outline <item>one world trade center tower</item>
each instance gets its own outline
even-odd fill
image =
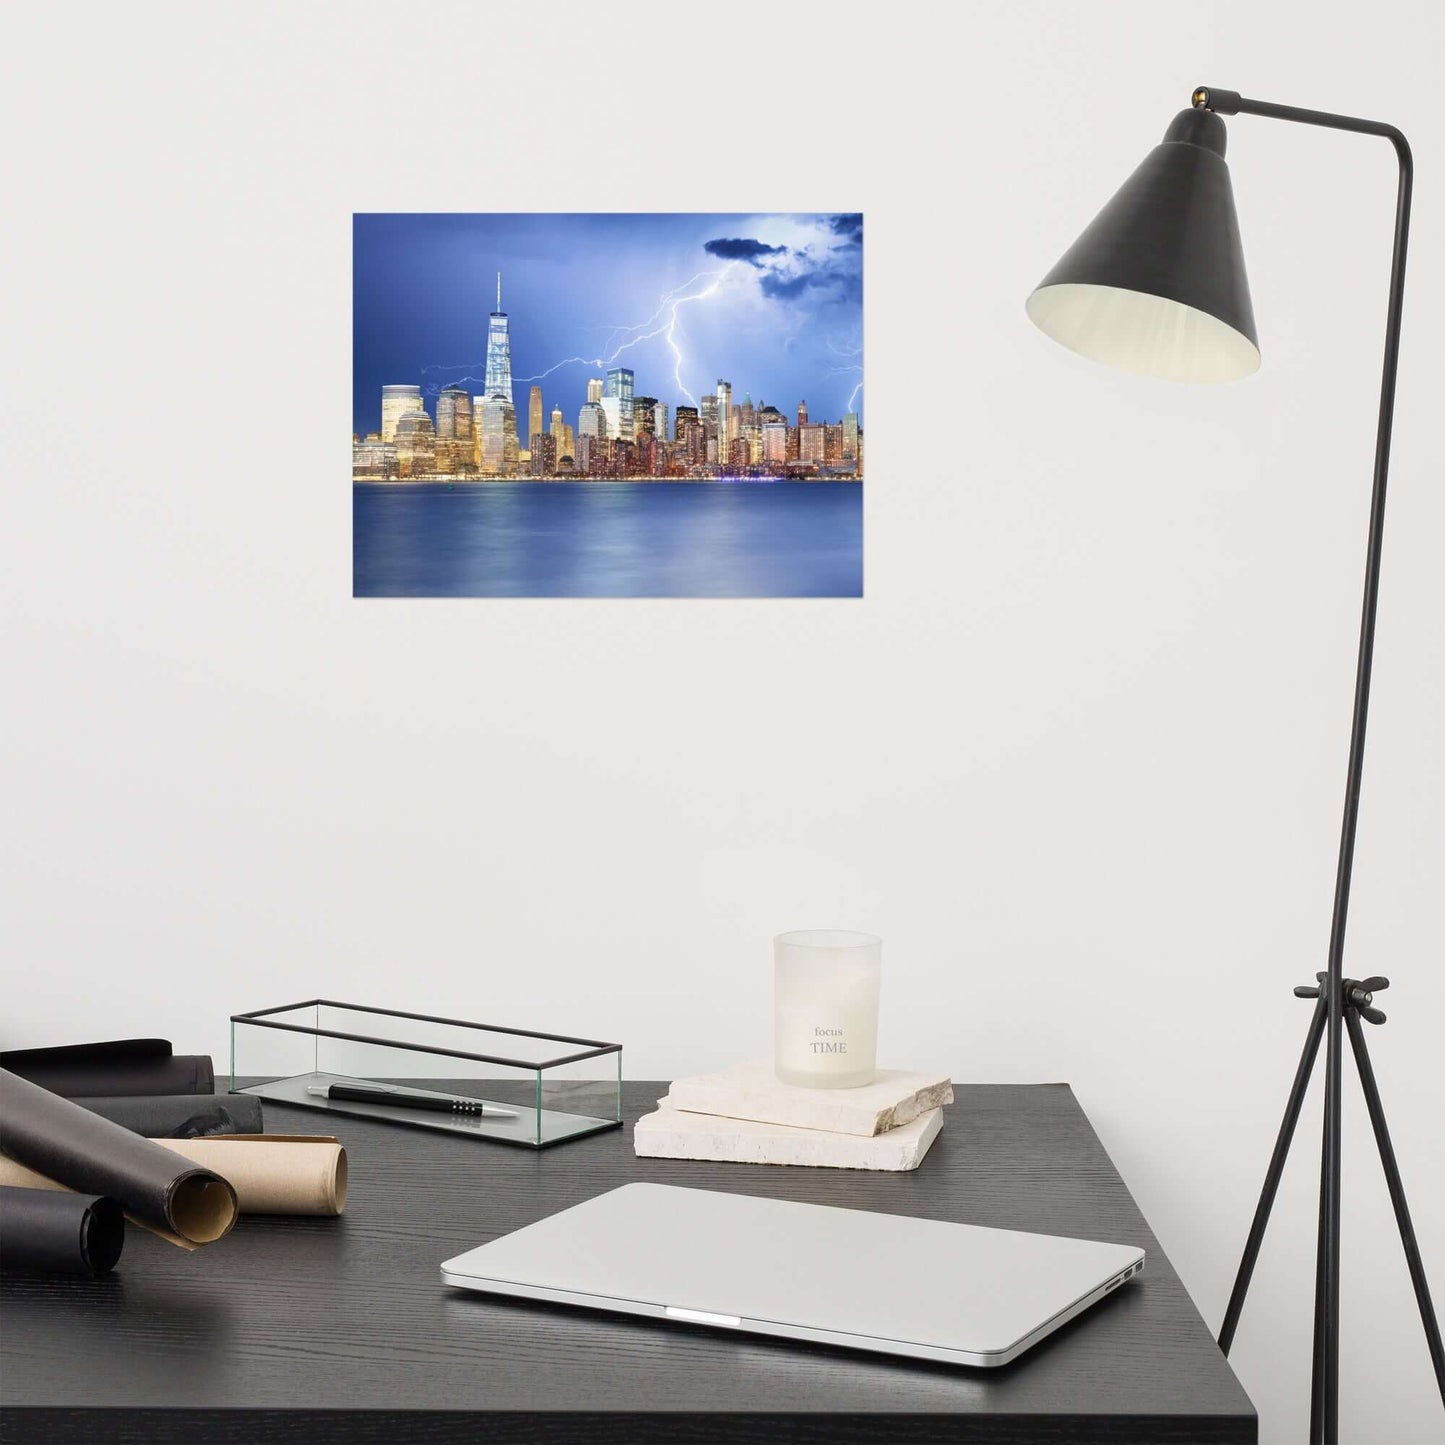
[[[497,308],[490,315],[486,360],[485,389],[487,398],[499,396],[509,402],[513,401],[508,315],[501,310],[501,279],[497,272]]]
[[[520,457],[512,392],[512,381],[508,316],[501,309],[501,284],[499,271],[497,278],[497,309],[490,314],[485,374],[485,396],[477,399],[473,413],[481,418],[477,430],[477,461],[482,472],[491,475],[509,475],[515,472]]]

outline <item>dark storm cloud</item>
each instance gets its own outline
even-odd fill
[[[837,227],[836,221],[859,221],[856,236],[845,246],[837,248],[820,257],[807,252],[795,251],[790,275],[768,270],[760,279],[760,290],[769,298],[784,301],[796,300],[809,291],[825,292],[829,298],[852,303],[861,301],[862,287],[861,254],[861,217],[838,217],[829,225],[835,234],[850,235]]]
[[[770,245],[753,238],[716,238],[705,243],[704,250],[712,255],[731,260],[743,260],[756,267],[762,267],[761,257],[785,254],[787,247]]]
[[[833,234],[846,238],[854,244],[861,245],[863,234],[863,217],[861,213],[836,214],[830,218],[829,225]]]
[[[811,287],[823,284],[830,278],[824,270],[802,272],[792,277],[784,278],[774,274],[767,274],[762,277],[759,284],[764,295],[774,299],[794,299]]]

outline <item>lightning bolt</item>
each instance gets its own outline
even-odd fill
[[[713,295],[739,263],[735,261],[715,270],[699,272],[662,295],[653,314],[639,323],[611,325],[605,355],[594,357],[575,356],[563,359],[534,375],[514,377],[514,385],[538,382],[563,367],[577,364],[598,368],[610,365],[624,352],[641,343],[662,336],[673,353],[675,386],[695,406],[696,399],[683,383],[681,375],[683,356],[677,339],[678,311],[683,305],[703,300]],[[468,371],[472,368],[484,368],[485,362],[474,362],[451,365],[433,365],[422,368],[424,377],[428,372]],[[483,376],[470,374],[453,378],[452,385],[485,380]],[[618,335],[636,332],[616,346],[611,344]],[[440,387],[437,382],[423,382],[429,394]],[[696,291],[689,290],[702,280],[708,283]]]
[[[662,299],[662,305],[641,325],[648,328],[664,311],[669,316],[664,323],[652,331],[645,331],[620,345],[607,360],[612,361],[641,341],[652,341],[652,337],[663,337],[672,351],[672,383],[695,407],[699,401],[686,387],[682,380],[682,348],[678,344],[678,308],[691,301],[704,301],[722,285],[737,262],[729,262],[714,272],[702,272],[672,289]],[[685,296],[677,294],[705,276],[709,277],[708,285]]]
[[[829,350],[841,358],[861,357],[863,352],[862,345],[841,345],[830,336],[824,340]],[[862,372],[862,365],[857,363],[829,368],[829,375],[843,375]],[[864,386],[861,377],[853,389],[847,405],[849,411],[854,410],[857,398]]]
[[[828,372],[829,375],[845,375],[855,373],[861,373],[863,368],[859,365],[831,367]],[[849,411],[854,410],[856,399],[864,384],[862,379],[860,378],[853,389],[847,407]]]
[[[674,382],[677,390],[687,397],[690,403],[697,405],[696,399],[686,387],[681,378],[682,353],[676,339],[677,316],[678,308],[685,303],[704,299],[715,293],[738,263],[732,262],[715,272],[709,285],[701,291],[685,296],[675,296],[671,299],[669,321],[657,334],[663,334],[674,357]]]
[[[523,377],[514,377],[514,384],[519,384],[533,382],[543,379],[562,367],[574,364],[581,364],[593,367],[602,366],[606,364],[603,358],[590,358],[575,356],[561,360],[540,373]]]
[[[614,348],[604,361],[597,361],[597,365],[611,364],[625,351],[643,342],[661,336],[665,339],[674,357],[674,385],[693,405],[697,404],[695,397],[684,384],[681,375],[683,356],[677,340],[678,312],[681,305],[706,299],[718,290],[738,263],[730,261],[726,266],[710,271],[700,272],[665,294],[653,314],[643,322],[630,326],[614,327],[613,335],[620,331],[634,331],[638,333]],[[687,289],[705,279],[709,283],[701,289],[694,291]]]
[[[728,268],[724,267],[717,270],[700,272],[663,295],[657,308],[652,315],[643,322],[630,324],[619,323],[603,328],[609,331],[609,347],[618,333],[640,331],[656,322],[674,299],[680,299],[677,294],[703,279],[722,276]]]

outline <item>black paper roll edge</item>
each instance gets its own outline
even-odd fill
[[[80,1254],[93,1276],[100,1277],[112,1272],[121,1257],[125,1240],[125,1214],[119,1202],[109,1197],[102,1196],[92,1199],[82,1218],[80,1236]]]
[[[21,1274],[101,1277],[111,1271],[119,1260],[124,1245],[126,1217],[119,1202],[107,1196],[87,1196],[68,1191],[28,1185],[0,1186],[0,1272]]]

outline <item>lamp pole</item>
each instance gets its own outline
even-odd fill
[[[1313,1445],[1338,1445],[1343,1039],[1348,1035],[1396,1218],[1441,1396],[1445,1401],[1445,1353],[1361,1023],[1384,1024],[1373,996],[1390,985],[1387,978],[1346,978],[1343,963],[1367,726],[1413,177],[1410,147],[1399,129],[1380,122],[1244,98],[1235,92],[1201,86],[1155,146],[1027,298],[1026,313],[1045,334],[1079,354],[1135,373],[1173,381],[1218,382],[1238,380],[1259,368],[1260,354],[1228,168],[1224,116],[1246,114],[1386,138],[1395,150],[1399,177],[1348,766],[1326,969],[1294,993],[1316,1003],[1218,1339],[1223,1352],[1230,1349],[1321,1043],[1325,1043],[1326,1073],[1317,1251],[1310,1439]]]
[[[1326,1085],[1316,1290],[1311,1439],[1331,1445],[1338,1441],[1341,1196],[1341,1118],[1343,1033],[1347,1025],[1361,1075],[1437,1377],[1445,1397],[1445,1358],[1424,1272],[1357,1016],[1371,1013],[1369,991],[1343,975],[1343,956],[1357,827],[1372,668],[1413,179],[1413,159],[1403,132],[1387,123],[1247,99],[1235,92],[1204,86],[1193,92],[1193,107],[1225,115],[1245,114],[1382,137],[1392,144],[1398,161],[1398,186],[1351,735],[1326,974],[1320,980],[1326,1052]],[[1219,1342],[1226,1353],[1231,1344],[1300,1103],[1293,1095],[1222,1328]],[[1319,1028],[1313,1025],[1295,1092],[1300,1095],[1319,1042]]]

